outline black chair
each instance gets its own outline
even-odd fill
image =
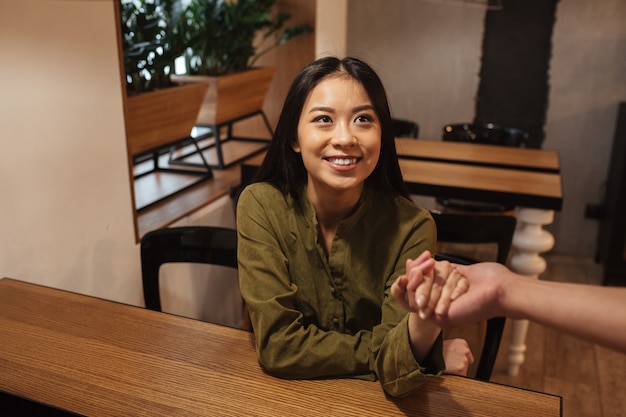
[[[497,243],[497,255],[495,261],[504,265],[507,261],[512,242],[513,235],[516,227],[516,220],[513,216],[497,215],[463,214],[454,214],[431,211],[437,227],[437,241],[448,243],[475,244]],[[482,350],[475,377],[480,380],[489,381],[491,376],[497,355],[506,319],[502,317],[488,319]],[[447,260],[453,263],[462,264],[471,264],[479,261],[463,256],[446,253],[436,253],[435,260]]]
[[[419,125],[415,122],[407,120],[392,118],[394,133],[394,137],[418,138],[419,130]]]
[[[442,136],[443,141],[463,142],[501,146],[520,147],[524,147],[529,137],[528,133],[521,129],[496,125],[491,123],[483,124],[476,124],[463,123],[459,124],[449,124],[443,127]],[[445,197],[438,197],[437,201],[443,208],[447,208],[471,212],[496,213],[501,213],[508,212],[514,209],[514,206],[495,203],[478,202],[474,201],[450,198]]]
[[[237,233],[235,229],[230,228],[206,226],[190,226],[159,229],[148,233],[141,239],[141,257],[143,292],[146,308],[156,311],[162,311],[160,294],[159,277],[160,266],[167,263],[199,263],[217,265],[237,269]],[[247,312],[243,303],[243,322],[242,327],[247,327]]]

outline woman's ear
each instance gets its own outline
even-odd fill
[[[299,142],[297,139],[293,141],[291,146],[294,151],[294,152],[299,153],[301,152],[301,148],[300,147]]]

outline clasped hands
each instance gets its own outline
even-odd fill
[[[431,256],[430,251],[425,251],[415,260],[407,259],[406,264],[406,273],[398,278],[391,287],[391,294],[397,302],[410,312],[417,313],[424,320],[434,315],[440,318],[446,316],[451,302],[469,290],[469,281],[463,276],[448,262],[436,262]]]

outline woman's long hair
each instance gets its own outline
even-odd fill
[[[292,146],[297,143],[298,122],[306,100],[310,92],[324,79],[335,74],[346,74],[352,77],[362,85],[373,104],[381,125],[381,153],[377,164],[372,174],[365,180],[367,184],[386,194],[399,195],[409,199],[409,193],[403,180],[398,161],[389,106],[385,90],[379,77],[369,65],[357,58],[347,57],[341,60],[335,57],[325,57],[317,60],[306,66],[295,78],[285,100],[276,129],[263,162],[254,178],[254,182],[269,182],[284,193],[296,198],[307,180],[307,173],[300,154],[294,151]]]

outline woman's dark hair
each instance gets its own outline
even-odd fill
[[[323,80],[331,75],[348,74],[362,85],[373,104],[381,125],[381,152],[377,165],[371,175],[366,179],[366,183],[385,193],[400,195],[409,199],[409,194],[401,174],[397,156],[389,106],[385,90],[379,77],[369,65],[357,58],[347,57],[341,60],[335,57],[325,57],[317,60],[306,66],[295,78],[285,100],[276,129],[264,160],[255,177],[254,182],[270,182],[284,193],[289,194],[296,198],[307,180],[307,173],[300,154],[294,151],[292,147],[297,141],[298,122],[305,102],[310,92]]]

